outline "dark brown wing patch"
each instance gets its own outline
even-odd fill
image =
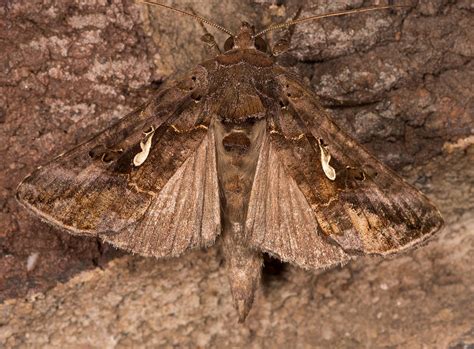
[[[126,226],[135,222],[144,214],[151,200],[151,195],[145,191],[141,192],[129,185],[129,174],[132,170],[131,161],[134,148],[138,152],[134,144],[138,144],[142,136],[142,130],[146,129],[151,117],[147,108],[128,115],[118,123],[97,136],[89,142],[84,143],[67,153],[58,157],[48,164],[39,168],[23,181],[18,188],[17,196],[21,202],[45,219],[52,222],[77,234],[95,234],[108,231],[118,231]],[[112,159],[111,154],[118,154],[118,158]],[[126,161],[126,169],[120,164]],[[121,149],[129,149],[126,153]]]
[[[349,256],[338,246],[325,236],[320,228],[311,208],[294,179],[288,174],[286,169],[282,164],[272,143],[267,136],[261,149],[251,194],[246,222],[246,238],[252,246],[277,257],[283,261],[289,262],[304,268],[325,268],[337,264],[341,264],[349,260]]]
[[[347,252],[385,254],[398,251],[424,240],[438,230],[443,223],[440,213],[426,197],[382,164],[336,126],[319,105],[315,96],[296,81],[285,75],[279,75],[281,98],[288,103],[288,108],[273,117],[273,121],[269,125],[270,140],[278,157],[305,197],[319,225],[326,235],[335,241]],[[336,180],[331,180],[323,170],[321,158],[321,143],[331,156],[330,164],[336,171]]]
[[[25,179],[18,189],[19,200],[42,217],[74,233],[95,235],[117,233],[136,225],[148,210],[168,181],[196,151],[207,136],[211,115],[204,100],[196,103],[194,96],[203,94],[207,87],[207,73],[204,68],[199,67],[180,80],[171,81],[161,88],[147,106],[127,116],[91,140],[60,156]],[[154,130],[146,160],[138,166],[134,165],[133,159],[142,149],[145,136],[144,132],[150,132],[150,127]]]
[[[146,256],[162,257],[167,256],[176,256],[191,248],[208,246],[213,243],[221,231],[219,190],[217,180],[214,132],[210,131],[192,156],[188,158],[167,182],[160,192],[152,200],[146,212],[138,223],[127,227],[118,233],[111,235],[104,235],[104,239],[118,247]]]

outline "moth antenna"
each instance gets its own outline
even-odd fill
[[[304,18],[294,20],[289,22],[273,25],[265,29],[254,35],[254,38],[275,30],[280,30],[288,27],[294,25],[315,20],[324,18],[341,16],[346,15],[360,13],[383,10],[386,9],[402,8],[411,7],[406,5],[389,5],[385,6],[370,7],[359,9],[343,11],[316,15]]]
[[[155,6],[167,9],[181,14],[186,15],[195,19],[202,23],[204,23],[217,29],[233,37],[234,35],[232,32],[220,25],[200,16],[195,14],[191,13],[175,8],[156,2],[152,1],[142,0],[137,0],[138,3],[146,4]]]

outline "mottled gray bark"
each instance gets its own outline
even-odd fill
[[[464,348],[474,344],[473,286],[474,216],[473,56],[474,52],[472,1],[422,1],[412,9],[339,18],[298,26],[288,60],[326,101],[338,123],[385,162],[434,200],[445,216],[446,228],[423,248],[391,259],[361,258],[342,268],[314,274],[285,265],[270,265],[264,272],[263,284],[245,325],[238,325],[218,248],[190,253],[182,258],[159,261],[121,254],[93,239],[72,237],[39,221],[19,206],[12,195],[18,182],[36,166],[80,142],[144,102],[152,87],[173,72],[186,70],[210,55],[199,39],[202,32],[198,24],[173,14],[121,1],[63,2],[2,1],[0,7],[0,272],[0,346],[13,347],[80,345],[94,347],[169,346],[314,347]],[[243,19],[256,24],[257,28],[292,17],[301,4],[302,16],[371,4],[366,1],[273,1],[264,0],[239,2],[211,0],[183,4],[235,31]],[[222,45],[226,36],[215,35]]]

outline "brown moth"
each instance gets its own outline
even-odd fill
[[[224,52],[200,64],[181,78],[165,82],[147,104],[93,138],[36,170],[19,185],[17,197],[27,207],[44,219],[74,234],[96,236],[119,248],[145,256],[160,258],[178,256],[191,249],[211,246],[220,238],[235,306],[242,322],[250,310],[259,281],[264,253],[305,269],[327,268],[347,262],[354,256],[363,254],[386,255],[401,251],[420,243],[439,230],[443,223],[440,213],[426,197],[369,154],[364,148],[338,128],[318,101],[318,97],[302,83],[300,78],[278,64],[275,57],[289,43],[279,42],[269,52],[262,34],[313,19],[394,7],[386,6],[310,17],[271,27],[257,34],[249,24],[243,23],[237,35],[197,15],[173,9],[226,32],[230,35],[224,46]],[[204,40],[219,49],[208,33]]]

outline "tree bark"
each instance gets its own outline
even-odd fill
[[[474,195],[473,74],[474,34],[471,2],[439,0],[419,3],[408,9],[355,15],[304,24],[295,29],[288,61],[333,110],[334,120],[381,159],[435,201],[445,217],[446,227],[424,247],[390,259],[362,257],[341,268],[312,273],[269,260],[265,268],[261,286],[246,323],[238,324],[218,246],[170,260],[147,259],[119,252],[95,239],[73,237],[40,221],[18,205],[14,197],[15,187],[32,169],[84,140],[143,103],[161,81],[174,72],[185,71],[211,55],[200,40],[201,26],[186,17],[126,1],[9,1],[0,2],[0,246],[0,345],[7,347],[216,347],[229,346],[246,347],[387,348],[461,348],[474,344],[473,273],[474,235]],[[257,30],[292,17],[301,5],[301,16],[372,5],[363,1],[337,2],[248,0],[244,2],[202,0],[191,3],[175,2],[176,7],[193,10],[235,31],[243,19],[256,24]],[[216,32],[221,47],[227,36]],[[275,40],[279,32],[268,36]]]

